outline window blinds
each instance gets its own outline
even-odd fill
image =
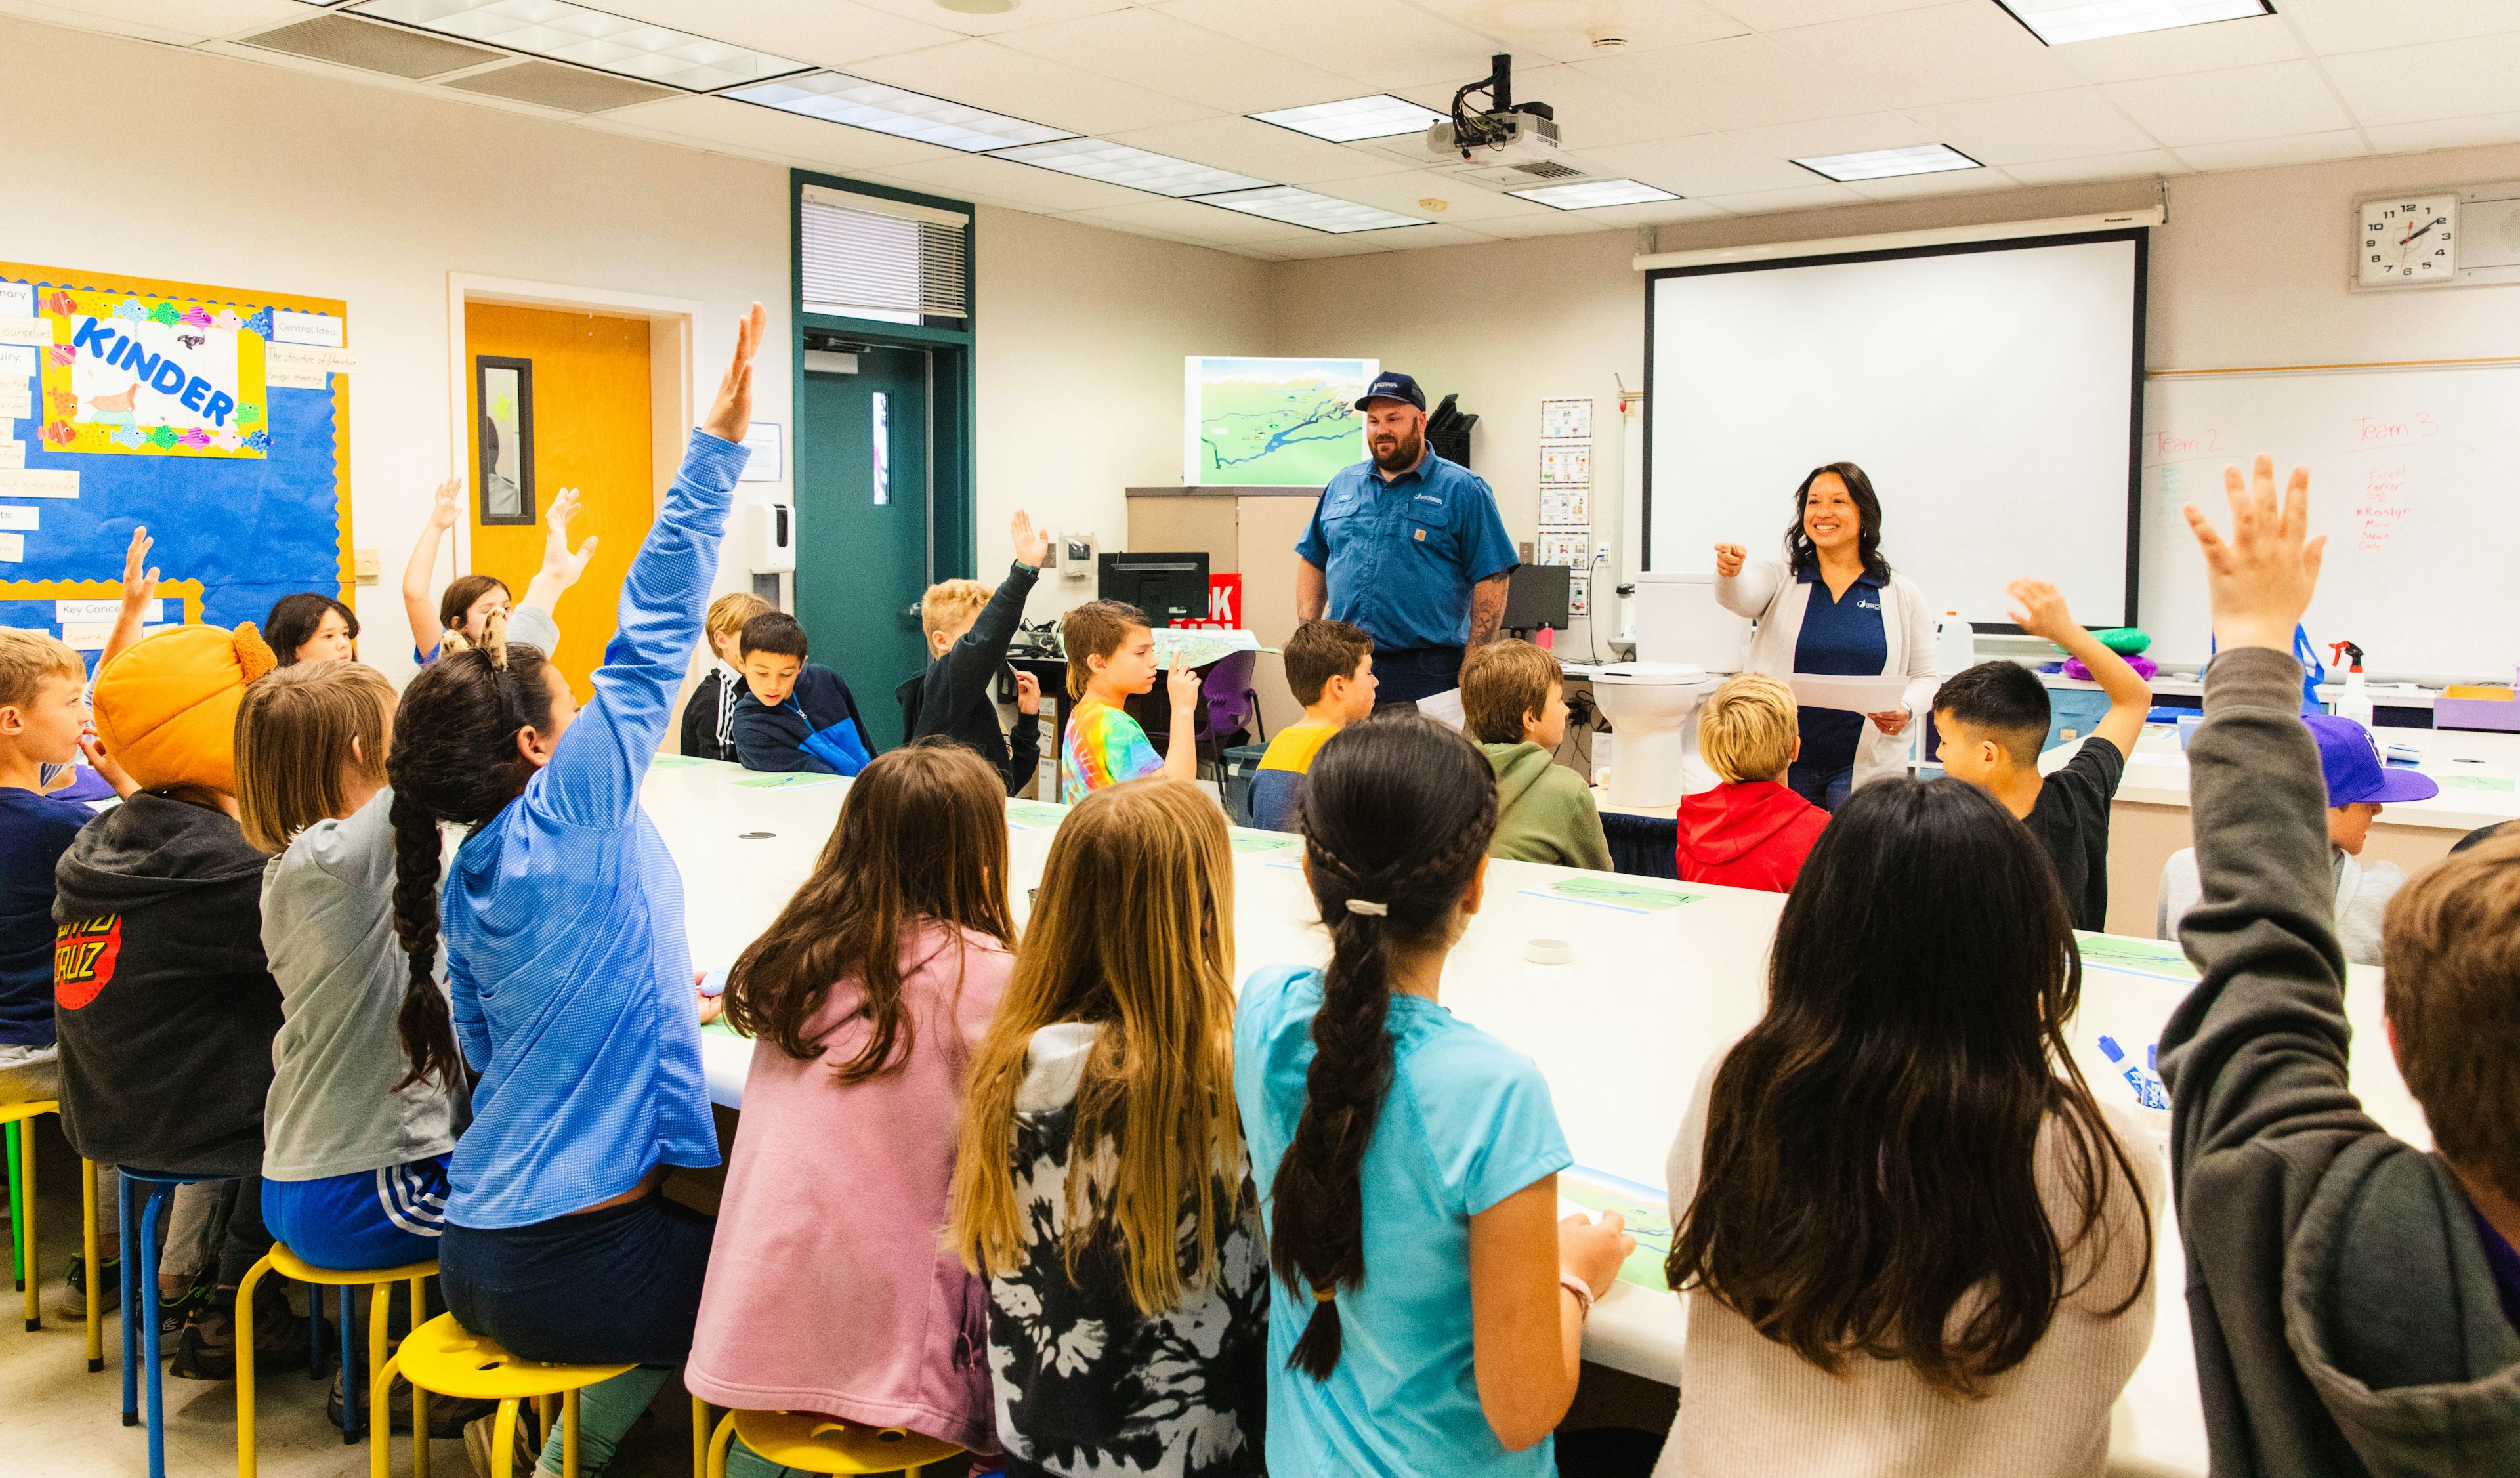
[[[967,215],[808,185],[800,202],[800,274],[805,311],[858,317],[969,317],[967,291]]]

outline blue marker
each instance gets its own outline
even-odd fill
[[[2139,1104],[2147,1108],[2167,1110],[2170,1104],[2166,1091],[2157,1071],[2157,1044],[2147,1045],[2146,1066],[2138,1067],[2130,1062],[2120,1044],[2110,1036],[2102,1035],[2096,1041],[2103,1055],[2120,1070],[2135,1092]]]

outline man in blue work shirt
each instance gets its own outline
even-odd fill
[[[1297,551],[1296,603],[1299,621],[1327,616],[1358,626],[1373,639],[1378,705],[1417,700],[1457,688],[1467,651],[1494,639],[1506,603],[1508,582],[1518,561],[1488,484],[1468,470],[1433,455],[1425,443],[1426,398],[1410,375],[1384,372],[1355,405],[1365,413],[1369,461],[1345,469],[1329,480]]]

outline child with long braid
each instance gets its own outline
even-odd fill
[[[1235,1035],[1237,1096],[1267,1220],[1275,1295],[1270,1323],[1268,1463],[1274,1473],[1554,1474],[1552,1432],[1574,1397],[1584,1321],[1635,1243],[1617,1217],[1557,1219],[1556,1173],[1571,1163],[1546,1086],[1533,1062],[1450,1013],[1437,1002],[1444,959],[1482,901],[1498,801],[1486,757],[1458,733],[1416,715],[1396,715],[1341,730],[1315,756],[1297,812],[1306,874],[1334,949],[1328,969],[1280,965],[1256,971],[1242,985]]]
[[[757,303],[740,326],[735,357],[623,586],[617,628],[583,712],[540,649],[505,643],[504,621],[488,621],[480,646],[444,653],[405,690],[388,765],[397,854],[394,922],[411,961],[400,1026],[413,1076],[448,1082],[468,1065],[478,1072],[472,1124],[454,1149],[439,1258],[448,1305],[461,1322],[528,1360],[640,1366],[587,1390],[581,1403],[580,1470],[594,1474],[690,1348],[714,1222],[658,1194],[666,1166],[714,1167],[720,1158],[702,1073],[680,873],[638,797],[701,628],[750,414],[752,357],[767,323]],[[472,828],[447,871],[439,900],[440,831],[446,822]],[[541,1459],[547,1473],[562,1466],[557,1431]],[[433,981],[442,929],[447,991]],[[467,1444],[489,1440],[477,1422]]]

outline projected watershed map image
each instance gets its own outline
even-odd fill
[[[1186,480],[1194,485],[1321,485],[1339,470],[1364,460],[1363,416],[1353,405],[1379,369],[1374,360],[1191,357],[1187,365]]]

